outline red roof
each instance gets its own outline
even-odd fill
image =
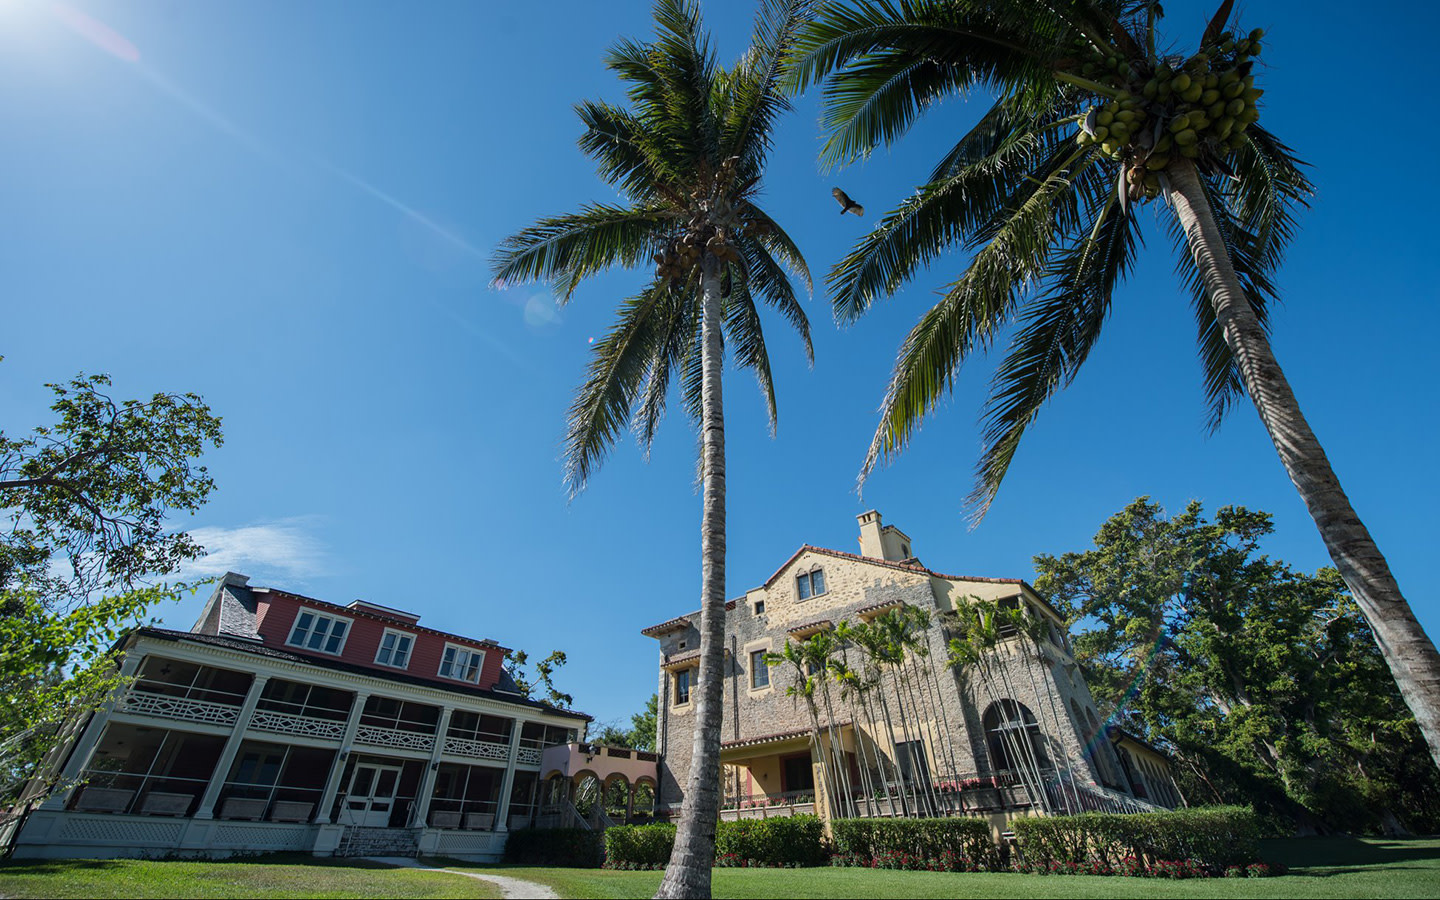
[[[470,637],[428,628],[406,619],[388,616],[364,608],[343,606],[314,598],[275,588],[256,587],[250,589],[255,593],[272,593],[287,596],[316,606],[333,610],[344,616],[357,616],[391,624],[400,625],[407,629],[501,651],[502,653],[509,652],[512,648],[503,647],[493,640]]]

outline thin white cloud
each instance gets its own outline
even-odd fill
[[[233,571],[261,580],[273,578],[293,583],[329,573],[328,555],[323,544],[313,533],[321,518],[315,516],[301,516],[233,528],[207,527],[191,530],[190,536],[207,550],[206,555],[184,567],[180,575],[185,578],[215,577]]]

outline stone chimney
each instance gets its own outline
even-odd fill
[[[860,527],[860,555],[890,561],[902,561],[914,557],[909,537],[893,525],[883,525],[881,516],[875,509],[856,516]]]

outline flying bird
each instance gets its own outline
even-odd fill
[[[849,212],[853,212],[858,216],[863,216],[864,210],[863,206],[855,202],[840,188],[837,187],[832,189],[832,194],[841,207],[841,215]]]

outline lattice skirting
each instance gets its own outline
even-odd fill
[[[58,840],[92,843],[107,843],[127,845],[144,845],[179,844],[186,822],[149,820],[133,817],[95,817],[67,816],[60,829]]]
[[[229,823],[218,825],[209,846],[225,849],[307,850],[314,846],[314,827],[306,825],[276,825],[260,823]]]
[[[475,834],[454,833],[442,835],[437,841],[435,852],[440,855],[448,854],[470,854],[494,851],[498,852],[503,846],[503,842],[496,839],[495,835],[489,834]]]

